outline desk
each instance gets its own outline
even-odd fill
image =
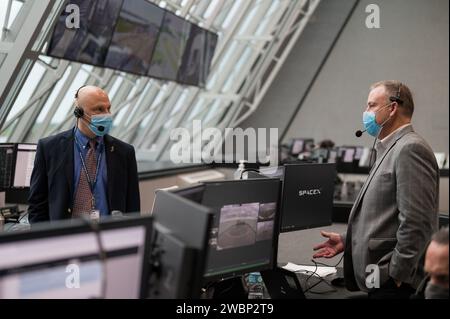
[[[24,230],[28,230],[30,229],[30,225],[28,221],[27,214],[27,212],[25,212],[21,214],[19,218],[19,222],[6,222],[4,226],[3,227],[3,232],[20,231]],[[1,234],[1,229],[0,232]]]

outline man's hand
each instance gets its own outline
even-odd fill
[[[321,235],[329,239],[327,241],[314,247],[313,250],[319,250],[315,255],[314,253],[313,258],[319,258],[323,257],[327,258],[331,258],[344,251],[344,243],[340,235],[336,233],[332,233],[321,231]]]

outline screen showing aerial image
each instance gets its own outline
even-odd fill
[[[270,260],[272,252],[272,241],[274,233],[276,206],[276,202],[266,203],[248,203],[224,205],[216,217],[211,233],[209,244],[210,248],[210,255],[208,268],[208,272],[221,271],[236,270],[258,264],[266,263]]]
[[[149,2],[135,1],[126,1],[124,3],[117,22],[107,56],[105,62],[105,67],[117,68],[128,72],[145,75],[149,67],[153,51],[158,35],[159,30],[164,14],[163,10],[155,10],[155,5]]]
[[[75,21],[70,20],[69,12],[63,11],[57,23],[49,45],[49,55],[70,60],[101,66],[103,65],[112,36],[114,26],[120,11],[122,4],[122,0],[72,0],[67,4],[76,5],[79,9],[79,23],[75,25]],[[67,19],[74,23],[74,27],[67,27]]]
[[[187,21],[169,12],[166,12],[157,43],[153,55],[151,64],[149,69],[148,74],[153,77],[169,79],[175,81],[177,78],[177,73],[182,61],[183,54],[190,32],[191,24]]]

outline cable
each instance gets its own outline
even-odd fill
[[[17,221],[17,223],[20,223],[22,219],[26,216],[28,216],[29,212],[28,214],[28,211],[20,217]],[[19,214],[21,214],[25,212],[26,211],[23,211],[19,212]]]
[[[371,171],[374,164],[375,164],[376,160],[376,156],[375,155],[375,160],[372,164],[372,160],[374,153],[375,149],[375,145],[378,138],[378,134],[374,139],[374,140],[371,150],[369,164],[369,171]]]
[[[150,268],[150,273],[148,279],[148,292],[147,294],[150,299],[154,296],[157,297],[159,294],[158,284],[161,278],[162,272],[161,257],[164,252],[160,247],[158,242],[160,237],[158,231],[155,231],[152,238],[151,243]]]
[[[313,263],[324,266],[329,267],[337,267],[341,262],[344,256],[344,255],[343,253],[339,260],[335,265],[330,265],[320,262],[314,261],[316,260],[311,260]]]
[[[319,277],[319,278],[318,282],[317,282],[303,291],[304,293],[309,292],[315,294],[323,294],[331,292],[336,292],[337,290],[321,276],[317,274],[318,264],[316,261],[312,260],[312,261],[315,265],[315,269],[311,274],[306,280],[305,283],[306,288],[309,285],[307,285],[310,278],[315,274]],[[319,283],[323,282],[333,289],[331,291],[321,292],[317,292],[310,290],[319,284],[321,284]],[[325,264],[320,263],[323,265],[325,265],[329,267],[332,267]],[[340,262],[340,261],[335,265],[337,266]]]
[[[243,176],[244,171],[245,172],[252,171],[259,173],[261,172],[257,169],[247,168],[248,169],[244,169],[241,171],[240,178],[241,180]]]
[[[100,232],[97,222],[94,222],[86,217],[87,216],[82,215],[80,219],[91,228],[91,230],[95,233],[98,249],[98,255],[99,255],[102,266],[102,272],[101,295],[100,299],[106,299],[107,280],[106,275],[106,259],[107,259],[105,250],[104,249],[101,239]]]
[[[306,280],[305,282],[305,286],[307,286],[307,284],[310,278],[315,274],[319,277],[319,281],[310,287],[309,287],[303,292],[305,293],[309,291],[320,283],[323,282],[324,282],[333,289],[333,292],[338,291],[332,287],[323,277],[317,274],[318,265],[322,265],[328,267],[336,267],[340,264],[344,256],[343,253],[339,260],[335,265],[329,265],[324,263],[318,262],[312,259],[311,261],[315,264],[315,269],[311,274]],[[311,291],[311,293],[319,294],[323,294],[322,293],[316,292]]]

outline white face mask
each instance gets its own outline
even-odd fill
[[[433,284],[430,282],[428,282],[424,293],[425,297],[425,299],[448,299],[449,297],[449,289],[441,286],[439,285]]]

